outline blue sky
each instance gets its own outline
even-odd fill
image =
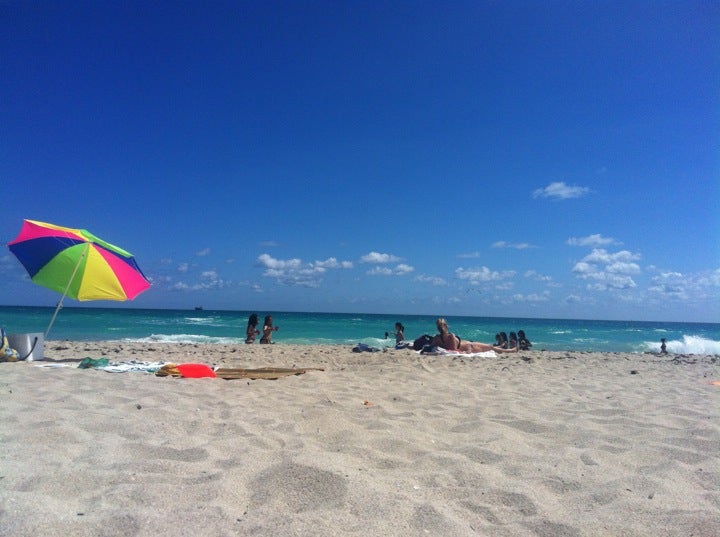
[[[24,217],[87,230],[132,252],[153,286],[129,304],[97,303],[103,306],[388,313],[720,322],[720,159],[720,5],[716,2],[323,2],[4,2],[0,3],[0,175],[3,203],[0,238],[5,244],[16,237]],[[32,284],[8,248],[0,256],[0,305],[55,305],[57,294]]]

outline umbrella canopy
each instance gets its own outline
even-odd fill
[[[95,236],[86,230],[69,228],[26,219],[18,236],[7,246],[27,270],[33,282],[63,294],[58,309],[66,295],[80,301],[97,300],[113,300],[118,301],[131,300],[151,286],[130,253]]]

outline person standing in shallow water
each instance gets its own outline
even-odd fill
[[[396,344],[400,344],[405,339],[404,334],[404,327],[400,322],[396,322],[395,325],[395,330],[394,334],[396,338]]]
[[[661,353],[663,354],[667,354],[666,338],[661,338],[661,347],[660,345]]]
[[[245,343],[250,344],[254,343],[256,335],[260,335],[260,331],[257,328],[259,321],[257,314],[254,313],[249,316],[246,332],[246,338]]]
[[[263,335],[259,342],[262,344],[268,344],[272,343],[272,332],[278,330],[278,326],[273,326],[272,316],[266,315],[264,322],[263,331]]]

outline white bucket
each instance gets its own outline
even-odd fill
[[[44,333],[30,333],[28,334],[7,334],[8,342],[10,347],[18,351],[19,359],[25,359],[29,361],[39,361],[44,359]]]

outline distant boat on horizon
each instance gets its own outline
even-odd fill
[[[193,309],[196,311],[202,311],[203,309],[203,307],[201,306],[197,306]]]

